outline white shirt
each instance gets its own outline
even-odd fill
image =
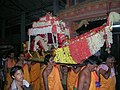
[[[17,89],[16,80],[13,80],[12,84],[11,85],[11,90],[19,90]],[[30,84],[25,80],[23,80],[23,85],[26,85],[24,86],[29,87]]]
[[[99,70],[101,68],[102,69],[106,71],[107,71],[109,67],[105,64],[101,64],[99,67]],[[111,67],[111,72],[110,77],[111,79],[114,75],[115,77],[115,71],[114,66],[112,69]]]

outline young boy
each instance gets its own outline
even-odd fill
[[[11,90],[32,90],[32,88],[30,84],[25,80],[24,79],[24,75],[23,70],[21,66],[15,66],[11,69],[10,73],[11,77],[12,77],[13,81],[11,85]]]

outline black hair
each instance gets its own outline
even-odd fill
[[[13,79],[12,75],[13,77],[15,73],[19,70],[21,70],[23,73],[23,70],[21,66],[15,66],[11,68],[10,75],[12,78]]]
[[[25,57],[25,53],[24,52],[20,52],[19,55],[19,57],[22,53]]]
[[[7,57],[10,57],[11,53],[14,53],[15,55],[15,51],[14,50],[10,50],[7,54]]]
[[[9,54],[14,53],[16,52],[14,50],[10,50],[9,53]]]
[[[44,64],[48,65],[47,64],[48,61],[49,63],[49,59],[53,56],[51,54],[47,54],[44,59]]]
[[[86,65],[89,64],[93,65],[94,64],[100,65],[102,61],[96,56],[93,55],[89,57],[85,62]]]
[[[108,57],[109,59],[115,57],[113,55],[109,54],[104,54],[100,57],[104,62],[107,60]]]
[[[110,54],[108,54],[106,59],[108,58],[112,58],[115,57]]]

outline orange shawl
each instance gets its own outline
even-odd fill
[[[98,83],[99,80],[97,75],[95,71],[93,72],[91,72],[91,81],[90,85],[89,90],[98,90],[100,89],[96,87],[96,80]]]
[[[24,75],[24,79],[27,81],[28,81],[29,84],[30,82],[30,75],[29,71],[28,66],[29,65],[25,64],[23,66]]]
[[[36,64],[31,64],[30,76],[32,85],[34,87],[31,89],[36,90],[40,90],[40,63],[34,63]]]
[[[59,73],[58,68],[57,66],[53,66],[53,68],[49,76],[48,77],[48,84],[49,90],[63,90],[62,83],[61,85],[60,77]]]
[[[98,77],[95,71],[93,72],[91,72],[91,80],[89,90],[99,90],[99,88],[97,88],[95,82],[97,81],[98,83]],[[76,83],[74,89],[75,90],[77,90],[78,80],[77,78]]]
[[[105,79],[101,74],[100,76],[100,80],[101,86],[99,90],[115,90],[115,87],[116,79],[114,75],[112,78]]]
[[[72,70],[68,72],[67,83],[67,89],[69,90],[73,90],[73,88],[76,82],[77,76],[78,78],[78,72],[77,74],[71,69]]]

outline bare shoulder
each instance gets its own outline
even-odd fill
[[[81,70],[79,74],[79,77],[82,77],[86,76],[86,69],[85,68]]]
[[[43,74],[44,77],[48,77],[49,73],[48,71],[49,71],[47,67],[43,70],[42,76]]]
[[[80,72],[81,74],[85,74],[86,72],[86,68],[83,68]]]

